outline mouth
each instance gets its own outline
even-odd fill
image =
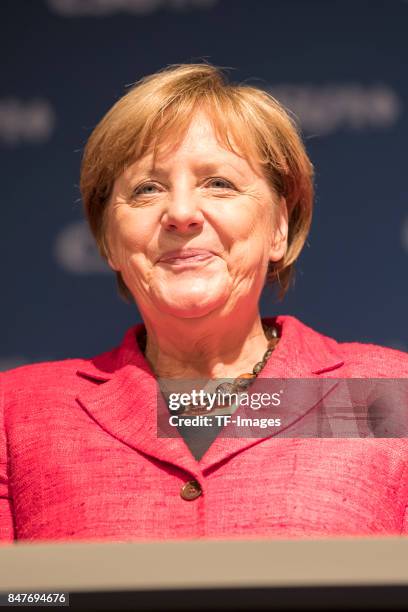
[[[171,251],[159,259],[159,263],[174,265],[178,265],[193,264],[202,262],[211,259],[215,256],[212,252],[205,249],[180,249],[176,251]]]
[[[215,257],[212,253],[208,252],[184,257],[176,257],[168,258],[159,262],[160,264],[174,266],[179,267],[199,265],[203,262],[207,262]]]

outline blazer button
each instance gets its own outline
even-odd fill
[[[188,501],[193,500],[197,498],[202,494],[202,490],[200,484],[195,480],[191,480],[184,484],[180,490],[180,494],[183,499]]]

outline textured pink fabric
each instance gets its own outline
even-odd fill
[[[341,439],[217,438],[198,463],[181,437],[168,439],[156,437],[156,381],[134,338],[143,325],[138,323],[127,331],[120,346],[91,359],[71,359],[25,365],[1,374],[0,451],[0,542],[19,540],[149,540],[153,539],[298,537],[395,535],[408,532],[407,508],[408,494],[408,439]],[[368,344],[340,343],[309,328],[293,316],[281,316],[262,319],[280,326],[282,339],[260,377],[393,377],[408,377],[408,353]],[[200,482],[204,494],[192,501],[185,501],[179,494],[184,483],[194,478]]]

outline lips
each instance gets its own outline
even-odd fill
[[[214,255],[214,253],[206,249],[181,249],[177,250],[171,251],[162,256],[159,260],[161,262],[171,262],[187,260],[199,260],[207,258]]]

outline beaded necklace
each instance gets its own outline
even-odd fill
[[[262,322],[263,329],[268,341],[268,347],[261,360],[255,364],[251,372],[246,372],[239,375],[232,383],[226,382],[219,384],[216,388],[215,393],[224,394],[229,394],[240,393],[250,386],[265,366],[268,359],[275,349],[280,339],[278,329],[274,326],[268,326]],[[194,416],[204,414],[211,414],[214,410],[208,411],[208,404],[205,402],[198,405],[194,405],[180,407],[176,414],[183,414],[183,416]],[[137,339],[141,352],[145,355],[147,340],[147,334],[145,328],[143,332]],[[223,404],[220,408],[224,408]]]

